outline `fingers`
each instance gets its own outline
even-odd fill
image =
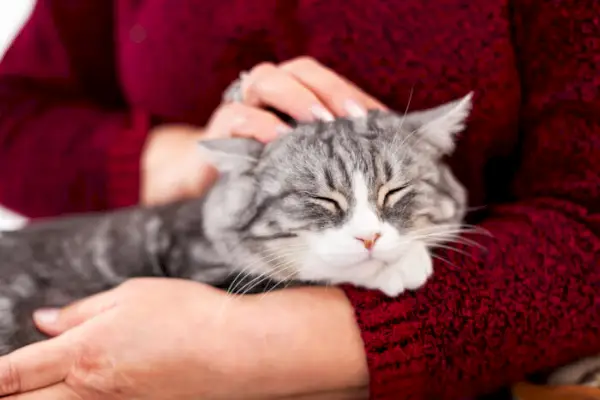
[[[34,313],[34,320],[38,328],[48,335],[53,336],[58,335],[81,324],[86,321],[110,309],[116,305],[118,297],[117,291],[111,290],[88,297],[76,302],[62,309],[45,309],[39,310]]]
[[[222,106],[217,110],[209,123],[206,138],[221,138],[233,136],[236,137],[246,137],[253,138],[262,142],[268,142],[274,139],[279,135],[288,131],[290,127],[281,121],[272,113],[240,103],[230,103]]]
[[[318,96],[323,103],[338,116],[345,116],[360,117],[365,115],[368,109],[387,109],[384,105],[330,69],[324,66],[313,59],[308,57],[303,57],[281,64],[280,68],[290,74],[307,88]]]
[[[252,69],[242,82],[242,91],[245,104],[256,107],[272,106],[300,121],[312,121],[317,119],[328,120],[334,120],[333,116],[315,94],[287,72],[269,63],[262,63]]]
[[[60,337],[36,343],[20,349],[10,354],[0,358],[0,396],[4,396],[38,389],[64,381],[73,363],[72,354],[72,347],[64,337]]]
[[[311,121],[317,119],[328,121],[332,120],[335,116],[363,117],[369,109],[387,109],[384,105],[360,89],[355,85],[313,59],[306,57],[301,57],[277,66],[270,63],[262,63],[252,69],[242,82],[243,99],[245,104],[255,107],[271,106],[301,121]]]
[[[37,390],[29,392],[6,397],[5,400],[80,400],[83,398],[77,394],[65,383],[60,383],[55,385]],[[87,396],[86,399],[90,399]]]
[[[271,63],[262,63],[253,68],[242,80],[241,85],[243,104],[235,102],[222,105],[215,113],[209,122],[205,138],[222,138],[234,136],[243,137],[250,137],[263,142],[268,142],[274,139],[280,134],[289,131],[290,127],[282,122],[277,116],[263,109],[267,107],[274,108],[300,121],[311,121],[318,120],[331,121],[337,116],[364,117],[369,109],[387,109],[383,104],[361,90],[357,86],[310,58],[302,57],[277,66]]]

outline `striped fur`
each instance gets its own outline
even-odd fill
[[[299,281],[332,284],[343,282],[380,290],[391,296],[420,287],[432,273],[430,248],[450,237],[460,224],[466,209],[466,193],[441,159],[453,150],[455,135],[462,130],[470,109],[471,95],[462,99],[431,110],[402,115],[385,112],[370,112],[367,118],[299,125],[294,131],[265,146],[250,139],[226,139],[203,142],[202,150],[221,171],[221,178],[205,197],[152,208],[135,207],[108,213],[69,217],[37,224],[0,236],[0,354],[42,338],[31,322],[30,313],[39,306],[61,306],[74,300],[116,286],[132,276],[167,276],[191,279],[219,286],[227,286],[237,294],[253,290],[268,279],[277,282]]]

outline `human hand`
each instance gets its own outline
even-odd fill
[[[142,153],[141,166],[141,177],[140,202],[145,205],[153,205],[162,204],[181,199],[200,196],[211,186],[217,175],[215,169],[201,159],[196,143],[201,139],[203,131],[195,127],[172,125],[162,125],[151,130]]]
[[[387,109],[383,104],[366,93],[351,82],[312,58],[308,57],[299,57],[277,65],[267,62],[259,64],[243,75],[238,88],[232,96],[246,106],[260,108],[271,107],[289,116],[298,121],[332,120],[337,116],[360,117],[366,115],[368,109]],[[233,93],[226,93],[231,97]]]
[[[115,289],[79,302],[63,310],[53,322],[42,314],[37,315],[36,321],[42,330],[58,337],[28,346],[0,359],[0,395],[8,400],[153,399],[185,400],[190,399],[235,399],[300,398],[310,400],[364,398],[367,375],[364,351],[352,308],[341,290],[332,288],[301,288],[278,291],[268,294],[232,298],[220,291],[195,282],[156,278],[132,280]]]
[[[142,177],[141,202],[148,205],[159,204],[181,199],[200,196],[210,187],[217,175],[216,171],[199,156],[196,144],[197,140],[227,137],[251,137],[267,143],[291,128],[264,107],[271,107],[299,121],[331,120],[336,116],[363,116],[368,109],[387,109],[384,105],[341,76],[311,58],[301,57],[280,64],[262,63],[254,67],[241,82],[241,102],[226,102],[219,106],[204,129],[180,125],[159,126],[150,133],[142,158]]]
[[[216,170],[201,157],[197,144],[201,140],[228,137],[250,137],[266,142],[273,139],[277,133],[286,131],[290,128],[282,123],[271,113],[238,104],[223,104],[214,113],[210,121],[205,129],[182,125],[164,125],[154,128],[150,133],[143,151],[141,164],[142,176],[140,199],[142,204],[149,205],[162,204],[186,198],[198,197],[205,193],[214,182],[217,176]]]
[[[241,309],[245,303],[242,298],[225,303],[229,299],[225,293],[205,285],[189,281],[169,279],[133,279],[113,290],[83,300],[61,311],[55,323],[51,320],[56,313],[37,314],[36,322],[47,334],[60,336],[21,349],[0,360],[0,395],[16,394],[11,399],[27,400],[132,399],[163,399],[234,398],[229,393],[244,393],[245,379],[237,379],[255,360],[250,358],[252,338],[243,331]],[[247,342],[241,343],[233,338],[239,334],[247,337]]]

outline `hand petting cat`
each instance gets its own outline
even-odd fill
[[[242,75],[241,86],[241,98],[237,99],[245,108],[252,107],[272,107],[298,121],[330,120],[337,116],[348,116],[359,117],[365,115],[368,109],[387,109],[384,105],[335,72],[309,57],[301,57],[277,65],[270,63],[261,63]],[[277,123],[270,126],[271,133],[276,133]],[[263,128],[269,128],[266,123]]]
[[[198,140],[222,137],[251,137],[266,143],[291,128],[266,108],[274,109],[298,121],[331,120],[336,116],[362,116],[369,109],[387,109],[384,105],[364,92],[348,81],[312,58],[301,57],[277,65],[270,63],[261,63],[246,73],[242,82],[242,98],[235,102],[224,102],[213,114],[205,129],[190,126],[174,125],[157,126],[150,134],[143,152],[141,202],[148,205],[161,204],[176,200],[202,195],[214,180],[215,170],[198,156],[195,144]]]

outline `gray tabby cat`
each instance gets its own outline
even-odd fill
[[[432,273],[430,249],[454,237],[459,230],[466,208],[466,193],[441,158],[453,151],[455,135],[462,131],[471,107],[470,95],[433,109],[401,115],[394,113],[372,111],[366,118],[346,119],[301,125],[266,146],[251,139],[234,138],[201,142],[202,150],[221,172],[221,178],[205,197],[152,208],[135,207],[114,212],[64,218],[31,225],[19,231],[3,233],[0,238],[0,354],[45,337],[33,327],[31,312],[40,306],[61,306],[83,297],[115,287],[132,276],[164,276],[190,279],[218,286],[237,274],[269,278],[277,282],[296,281],[331,284],[348,283],[379,290],[390,296],[421,287]],[[247,286],[236,291],[245,292],[251,288]]]

